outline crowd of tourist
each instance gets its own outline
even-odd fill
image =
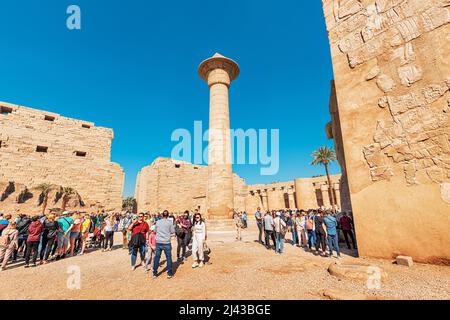
[[[271,239],[276,253],[283,254],[285,241],[288,234],[290,234],[290,241],[292,245],[296,245],[321,256],[329,257],[333,256],[333,250],[336,252],[337,258],[341,258],[339,243],[341,230],[348,249],[356,249],[353,220],[346,212],[337,212],[322,209],[303,211],[305,210],[291,210],[269,211],[262,213],[260,207],[255,214],[256,223],[259,231],[259,243],[265,245],[267,249],[271,249],[270,243]],[[238,220],[236,224],[238,230],[236,238],[241,239],[241,224]]]
[[[193,213],[186,211],[182,214],[173,214],[166,211],[155,214],[145,213],[133,214],[128,212],[120,213],[107,213],[103,212],[92,214],[65,211],[61,213],[53,213],[31,216],[22,214],[14,218],[9,214],[0,214],[0,270],[4,270],[9,262],[16,263],[20,260],[24,262],[24,268],[35,267],[39,264],[44,264],[76,255],[82,255],[89,250],[111,251],[114,247],[114,234],[119,231],[123,236],[122,248],[128,250],[132,271],[141,265],[145,273],[151,272],[156,278],[162,253],[166,256],[168,278],[173,277],[172,238],[176,238],[176,249],[177,263],[184,264],[190,252],[193,261],[192,268],[203,268],[205,259],[205,252],[209,251],[206,241],[207,237],[206,223],[197,209]],[[333,256],[333,250],[340,257],[339,241],[341,232],[349,249],[356,249],[353,221],[349,214],[323,210],[289,210],[269,211],[262,213],[258,207],[255,217],[259,233],[258,242],[266,246],[268,250],[273,248],[277,254],[283,254],[286,239],[292,244],[318,255],[329,257]],[[242,240],[242,231],[249,226],[247,212],[237,212],[233,215],[237,231],[236,240]],[[138,253],[141,261],[137,263]]]
[[[203,267],[205,258],[204,252],[209,250],[206,244],[206,225],[197,209],[192,215],[188,210],[181,215],[171,214],[166,210],[157,214],[106,213],[88,214],[65,211],[60,214],[37,215],[33,216],[22,214],[14,218],[9,214],[0,214],[0,270],[4,270],[9,262],[15,263],[23,259],[25,268],[37,266],[39,257],[39,264],[45,264],[76,255],[83,255],[88,249],[102,249],[102,251],[111,251],[114,246],[114,232],[121,232],[123,237],[123,249],[127,249],[131,258],[131,266],[133,271],[138,267],[137,260],[138,252],[140,257],[140,262],[146,273],[150,271],[156,278],[162,252],[166,255],[168,279],[173,276],[172,263],[172,252],[171,237],[177,237],[177,262],[184,263],[187,259],[189,248],[193,258],[192,268]]]

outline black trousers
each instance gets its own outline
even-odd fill
[[[190,238],[188,234],[184,234],[184,236],[182,237],[177,236],[177,257],[178,259],[184,257],[186,257],[186,248],[189,244]],[[182,254],[180,257],[180,250]]]
[[[321,246],[323,252],[326,252],[326,240],[325,233],[316,231],[316,242],[315,247],[317,252]]]
[[[113,246],[114,240],[114,231],[106,231],[105,234],[104,247],[102,248],[107,249],[108,246],[108,242],[110,244],[109,247],[110,248],[114,247]]]
[[[259,234],[258,239],[259,243],[263,243],[262,240],[263,227],[262,223],[257,223],[258,228],[259,232]]]
[[[351,230],[343,230],[343,232],[347,247],[349,248],[347,249],[352,249],[352,247],[350,245],[348,237],[350,236],[351,241],[354,249],[356,246],[354,238],[353,231]]]
[[[39,241],[28,241],[27,244],[25,256],[25,264],[28,265],[30,260],[31,254],[32,251],[33,253],[33,264],[36,264],[38,253]]]
[[[276,247],[276,243],[275,236],[274,232],[271,230],[265,230],[265,244],[268,249],[270,246],[270,238],[272,239],[274,246],[275,247]]]
[[[40,260],[44,260],[47,261],[50,255],[54,248],[53,247],[54,243],[55,245],[56,237],[50,238],[52,239],[48,239],[45,237],[44,236],[43,241],[41,248],[40,256]]]

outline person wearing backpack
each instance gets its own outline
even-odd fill
[[[8,225],[3,231],[0,237],[0,264],[1,262],[0,271],[5,270],[10,257],[14,253],[18,246],[18,234],[17,225],[15,221],[11,221]]]
[[[58,224],[55,220],[55,215],[50,213],[44,221],[43,225],[44,227],[42,239],[42,246],[40,254],[40,264],[47,264],[50,254],[53,250],[53,246],[56,242],[58,229],[59,228]]]
[[[23,251],[25,254],[26,250],[26,242],[28,235],[28,230],[30,223],[31,225],[31,220],[27,215],[23,214],[23,215],[19,216],[17,224],[18,236],[18,245],[13,254],[13,262],[17,261],[17,257],[19,251],[24,245],[25,247]]]
[[[276,253],[278,253],[283,254],[284,250],[284,243],[285,237],[287,230],[287,225],[285,221],[281,218],[281,214],[280,212],[276,212],[276,216],[274,220],[275,237],[276,241]]]

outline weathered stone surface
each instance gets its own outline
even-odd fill
[[[139,212],[160,212],[166,209],[171,211],[180,213],[189,210],[199,209],[204,214],[207,209],[207,190],[208,170],[207,166],[197,165],[165,158],[157,158],[151,165],[143,168],[138,174],[136,184],[135,195]],[[235,209],[239,211],[246,211],[253,214],[259,206],[263,210],[278,210],[282,208],[305,208],[330,207],[330,203],[324,203],[324,197],[321,193],[320,187],[327,183],[326,177],[296,179],[292,181],[268,184],[246,185],[244,180],[234,173],[233,178],[234,201]],[[339,192],[340,175],[331,175],[333,187],[335,193]],[[338,198],[338,207],[342,205]],[[348,203],[344,205],[345,209],[349,207]]]
[[[37,210],[39,195],[32,189],[41,183],[46,183],[73,188],[81,197],[81,203],[86,211],[95,211],[100,209],[113,210],[121,210],[124,175],[121,167],[117,164],[110,162],[110,156],[113,133],[111,129],[99,127],[90,122],[67,118],[58,114],[2,102],[0,102],[1,109],[11,111],[0,114],[0,135],[1,139],[0,158],[0,183],[6,184],[11,181],[24,190],[27,188],[33,196],[20,203],[7,198],[0,202],[0,208],[12,210]],[[14,197],[22,197],[20,189]],[[80,205],[79,199],[74,199],[76,206]],[[59,203],[49,203],[49,208]]]
[[[423,75],[422,69],[414,65],[406,65],[398,68],[398,74],[401,80],[402,85],[406,86],[410,86],[414,83],[422,79],[422,75]]]
[[[388,276],[386,272],[378,266],[365,264],[346,264],[337,262],[329,265],[328,270],[329,273],[334,276],[343,279],[348,279],[363,280],[367,281],[371,275],[372,276],[376,272],[379,277],[380,281],[386,280]]]
[[[363,9],[342,19],[334,12],[334,22],[328,26],[330,43],[333,48],[341,39],[360,33],[364,43],[346,47],[344,51],[334,50],[332,57],[338,110],[331,112],[333,133],[337,150],[346,150],[338,156],[340,165],[348,180],[350,198],[358,230],[359,253],[363,255],[391,258],[401,252],[413,257],[415,261],[431,261],[450,258],[450,252],[442,243],[450,243],[450,234],[439,221],[450,218],[446,183],[450,183],[450,147],[449,143],[450,129],[450,65],[447,60],[450,55],[448,43],[450,31],[450,2],[446,0],[362,0]],[[427,245],[414,237],[420,232],[420,224],[408,221],[422,221],[421,212],[430,212],[434,218],[426,217],[432,231]],[[386,240],[384,233],[373,230],[385,230],[387,221],[393,218],[404,227]],[[324,6],[336,5],[339,1],[323,0]]]
[[[394,90],[396,85],[393,79],[387,75],[383,74],[382,74],[378,76],[377,80],[377,84],[380,89],[384,92],[386,93],[391,91]]]
[[[408,267],[412,267],[413,265],[413,261],[412,257],[408,256],[398,256],[397,255],[396,260],[397,265],[407,266]]]

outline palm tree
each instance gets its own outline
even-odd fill
[[[334,161],[336,161],[336,154],[334,150],[334,149],[324,146],[326,147],[321,147],[312,153],[313,160],[310,165],[323,165],[325,168],[328,183],[330,196],[331,205],[333,206],[337,203],[336,202],[334,198],[334,194],[331,187],[331,179],[329,174],[328,165]]]
[[[134,197],[128,197],[124,199],[123,200],[122,205],[122,209],[129,211],[130,211],[134,212],[134,208],[135,208],[136,201]]]
[[[67,204],[71,195],[74,194],[75,194],[75,190],[73,188],[69,187],[61,187],[60,191],[62,195],[62,199],[61,210],[64,211],[65,211]]]
[[[49,194],[54,188],[54,185],[47,183],[42,183],[35,187],[36,190],[40,191],[41,195],[43,195],[43,200],[42,204],[43,206],[42,210],[42,214],[45,214],[45,211],[47,206]]]

